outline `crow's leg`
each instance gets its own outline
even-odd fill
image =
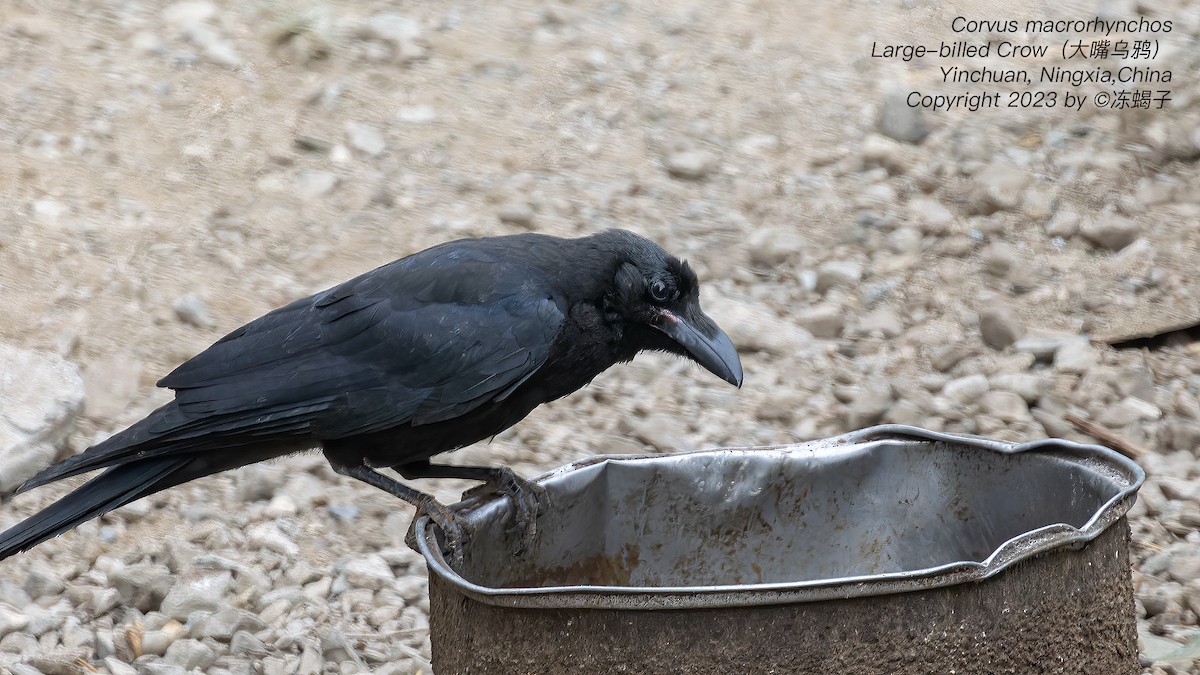
[[[407,479],[432,478],[454,478],[483,481],[484,485],[465,491],[463,498],[479,497],[497,493],[509,497],[514,505],[513,529],[523,529],[521,552],[530,549],[536,537],[536,518],[545,511],[548,504],[545,489],[540,485],[517,476],[512,470],[506,467],[490,467],[439,465],[426,460],[392,467]]]
[[[440,528],[446,539],[446,547],[450,553],[452,565],[459,566],[463,563],[463,544],[469,536],[463,524],[456,514],[429,495],[401,483],[362,464],[351,465],[330,461],[333,468],[340,474],[348,476],[380,489],[413,505],[417,510],[406,537],[406,543],[416,551],[415,524],[422,514],[426,514]]]

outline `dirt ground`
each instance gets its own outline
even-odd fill
[[[1102,340],[1200,319],[1200,4],[1109,1],[1055,4],[933,1],[0,2],[0,344],[53,352],[79,366],[88,404],[63,453],[81,449],[142,416],[171,395],[153,383],[176,365],[250,318],[396,258],[451,238],[535,230],[561,236],[624,226],[687,258],[702,278],[705,308],[729,331],[743,354],[746,384],[736,392],[700,369],[660,356],[642,357],[599,378],[589,389],[541,409],[494,441],[453,458],[510,464],[525,475],[599,452],[661,451],[812,440],[882,421],[1023,440],[1055,435],[1092,441],[1062,421],[1067,412],[1093,419],[1148,452],[1154,499],[1134,514],[1142,635],[1167,641],[1142,646],[1162,656],[1196,636],[1200,565],[1190,572],[1178,560],[1200,558],[1200,493],[1185,486],[1199,472],[1200,390],[1193,346],[1113,351]],[[323,468],[319,455],[216,476],[148,500],[0,564],[0,578],[26,595],[0,593],[15,615],[56,617],[39,635],[25,626],[0,631],[0,664],[24,662],[44,673],[79,656],[115,673],[121,669],[104,659],[112,635],[176,630],[158,608],[96,610],[90,589],[104,589],[119,568],[161,563],[182,580],[235,562],[231,593],[209,611],[231,608],[258,617],[251,631],[266,652],[198,633],[193,620],[137,666],[161,662],[207,672],[411,672],[427,665],[422,566],[402,547],[410,509]],[[1086,83],[1028,85],[944,83],[941,68],[1074,66],[1061,55],[1064,42],[1104,37],[1095,33],[953,32],[954,17],[1087,20],[1094,17],[1171,19],[1171,32],[1124,34],[1129,39],[1156,39],[1155,55],[1122,64],[1172,72],[1163,110],[1096,108],[1094,94],[1120,87]],[[911,91],[957,95],[975,89],[1086,94],[1086,107],[915,110],[900,102]],[[872,58],[879,44],[938,44],[944,40],[1049,45],[1049,57]],[[346,565],[363,556],[383,559],[396,581],[364,582],[374,593],[346,595]],[[0,514],[6,526],[58,494],[53,488],[16,500]],[[1194,672],[1187,657],[1143,656],[1148,672]],[[64,580],[40,597],[29,588],[33,568]],[[454,501],[465,484],[446,482],[430,488]],[[263,524],[293,547],[247,533]],[[171,639],[207,646],[170,656]],[[111,646],[115,660],[131,657],[129,644]],[[1088,62],[1085,69],[1116,69],[1117,62]],[[402,640],[384,640],[389,631],[408,631]]]

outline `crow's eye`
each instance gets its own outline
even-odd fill
[[[649,290],[651,297],[658,302],[666,302],[669,298],[670,290],[665,282],[661,280],[655,280],[650,285]]]

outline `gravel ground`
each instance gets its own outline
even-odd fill
[[[382,263],[448,238],[533,230],[572,236],[615,225],[641,231],[690,261],[704,281],[704,303],[742,350],[747,385],[738,392],[684,362],[651,355],[605,374],[586,390],[540,409],[521,425],[453,459],[507,463],[526,476],[596,452],[668,451],[813,439],[884,421],[1019,440],[1053,436],[1089,441],[1063,419],[1078,414],[1142,449],[1150,478],[1133,513],[1137,607],[1146,673],[1197,673],[1191,657],[1200,655],[1200,461],[1200,375],[1192,342],[1117,352],[1096,339],[1200,319],[1200,283],[1193,272],[1200,238],[1200,4],[1127,2],[1007,3],[1020,19],[1144,15],[1174,20],[1153,65],[1175,73],[1166,110],[988,110],[917,114],[902,103],[909,89],[956,93],[931,62],[871,59],[871,42],[955,40],[948,27],[956,12],[991,19],[983,2],[953,12],[934,2],[836,3],[670,1],[480,2],[126,2],[13,0],[0,6],[0,289],[6,309],[0,328],[0,487],[135,420],[168,398],[155,379],[245,320]],[[0,664],[15,674],[108,673],[406,673],[430,669],[424,569],[402,541],[412,510],[382,493],[333,474],[319,455],[304,455],[201,480],[124,508],[0,565]],[[66,491],[51,487],[16,499],[0,512],[4,528]],[[445,481],[432,489],[451,502],[468,484]]]

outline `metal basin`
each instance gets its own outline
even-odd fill
[[[774,448],[728,449],[671,455],[593,457],[540,477],[550,499],[533,551],[517,556],[517,533],[507,531],[510,504],[503,499],[457,505],[474,529],[461,569],[451,568],[434,544],[435,528],[423,519],[417,523],[418,544],[429,566],[434,664],[439,674],[459,672],[720,672],[729,667],[745,673],[748,654],[772,672],[828,672],[831,667],[858,673],[941,672],[1136,672],[1136,638],[1128,563],[1128,531],[1123,519],[1145,475],[1133,462],[1105,448],[1052,440],[1021,445],[884,425],[822,441]],[[1046,671],[1045,659],[1068,662]],[[1086,637],[1071,638],[1086,623]]]

